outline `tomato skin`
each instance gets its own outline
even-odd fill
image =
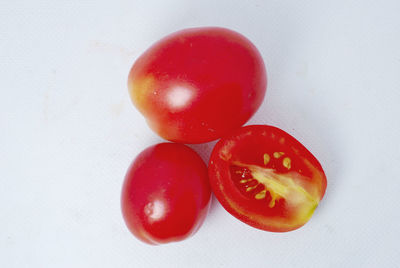
[[[309,220],[318,204],[325,194],[327,182],[323,169],[317,159],[298,141],[287,133],[275,127],[264,125],[253,125],[240,128],[230,135],[220,140],[214,147],[209,164],[209,176],[212,189],[215,195],[224,208],[231,214],[246,224],[265,231],[282,232],[294,230],[302,226]]]
[[[131,69],[128,80],[129,92],[133,103],[146,118],[150,127],[162,137],[170,141],[185,143],[200,143],[215,140],[247,122],[260,106],[265,95],[267,82],[265,67],[261,55],[253,44],[246,38],[240,34],[228,29],[215,27],[203,27],[183,30],[170,34],[153,45],[138,58]]]
[[[210,204],[211,190],[209,184],[206,165],[196,152],[183,144],[162,143],[147,148],[138,155],[132,163],[127,172],[122,190],[121,201],[122,213],[127,227],[137,238],[146,243],[155,245],[183,240],[192,235],[199,229],[207,214]]]

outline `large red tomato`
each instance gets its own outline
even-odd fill
[[[159,244],[183,240],[196,232],[203,222],[207,214],[210,202],[211,191],[208,180],[207,167],[198,154],[184,144],[162,143],[146,149],[137,156],[130,167],[126,175],[121,197],[122,211],[127,227],[139,239],[150,244]]]
[[[260,54],[254,45],[250,41],[240,34],[227,29],[214,27],[188,29],[176,32],[162,39],[153,45],[136,60],[129,74],[128,85],[131,98],[134,104],[146,118],[150,127],[162,137],[171,141],[186,143],[201,143],[216,139],[243,125],[255,112],[262,103],[266,90],[266,73],[264,64]]]
[[[214,194],[226,210],[242,221],[254,227],[267,231],[284,232],[299,228],[309,220],[324,195],[327,184],[325,174],[318,160],[297,140],[285,132],[275,127],[263,125],[241,127],[229,136],[222,139],[216,144],[211,156],[209,166],[209,177]]]

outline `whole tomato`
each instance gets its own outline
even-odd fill
[[[171,143],[163,143],[149,147],[141,152],[132,163],[126,175],[122,190],[121,203],[123,216],[130,231],[139,239],[149,244],[159,244],[183,240],[196,232],[203,222],[208,212],[211,194],[206,165],[196,152],[184,145]]]
[[[261,56],[257,49],[249,40],[239,33],[224,28],[212,27],[185,29],[169,35],[154,44],[137,59],[129,74],[128,85],[131,98],[134,104],[146,118],[150,127],[163,138],[171,141],[185,143],[198,143],[207,142],[218,138],[243,125],[254,114],[261,104],[265,95],[267,82],[265,66]]]
[[[254,125],[240,128],[219,141],[214,148],[209,162],[209,177],[214,194],[226,210],[241,221],[252,226],[266,231],[285,232],[299,228],[309,220],[323,197],[327,186],[326,176],[318,160],[298,141],[287,133],[275,127],[264,125]]]

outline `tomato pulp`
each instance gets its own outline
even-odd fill
[[[132,163],[126,175],[122,191],[121,203],[122,211],[127,227],[139,239],[149,244],[159,244],[183,240],[196,232],[203,222],[208,212],[211,194],[206,165],[196,152],[183,144],[162,143],[150,147],[141,152]]]
[[[306,223],[311,217],[318,204],[323,197],[327,186],[326,176],[319,162],[301,143],[284,131],[271,126],[260,125],[242,127],[218,142],[212,152],[209,165],[209,177],[214,194],[226,210],[234,216],[245,223],[257,228],[268,231],[283,232],[297,229]]]
[[[218,138],[243,125],[256,111],[262,103],[266,90],[267,81],[264,63],[260,54],[254,45],[242,35],[231,30],[215,27],[193,28],[179,31],[167,36],[154,44],[137,59],[130,72],[128,80],[129,93],[134,104],[147,120],[149,126],[162,137],[171,141],[185,143],[198,143],[207,142]]]

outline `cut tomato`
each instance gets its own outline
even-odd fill
[[[275,127],[263,125],[254,125],[240,128],[231,135],[220,140],[216,145],[211,156],[209,166],[209,175],[213,191],[219,201],[227,211],[240,220],[256,228],[268,231],[283,232],[297,229],[306,223],[311,217],[314,211],[323,197],[327,186],[326,176],[318,160],[299,142],[287,133]]]

